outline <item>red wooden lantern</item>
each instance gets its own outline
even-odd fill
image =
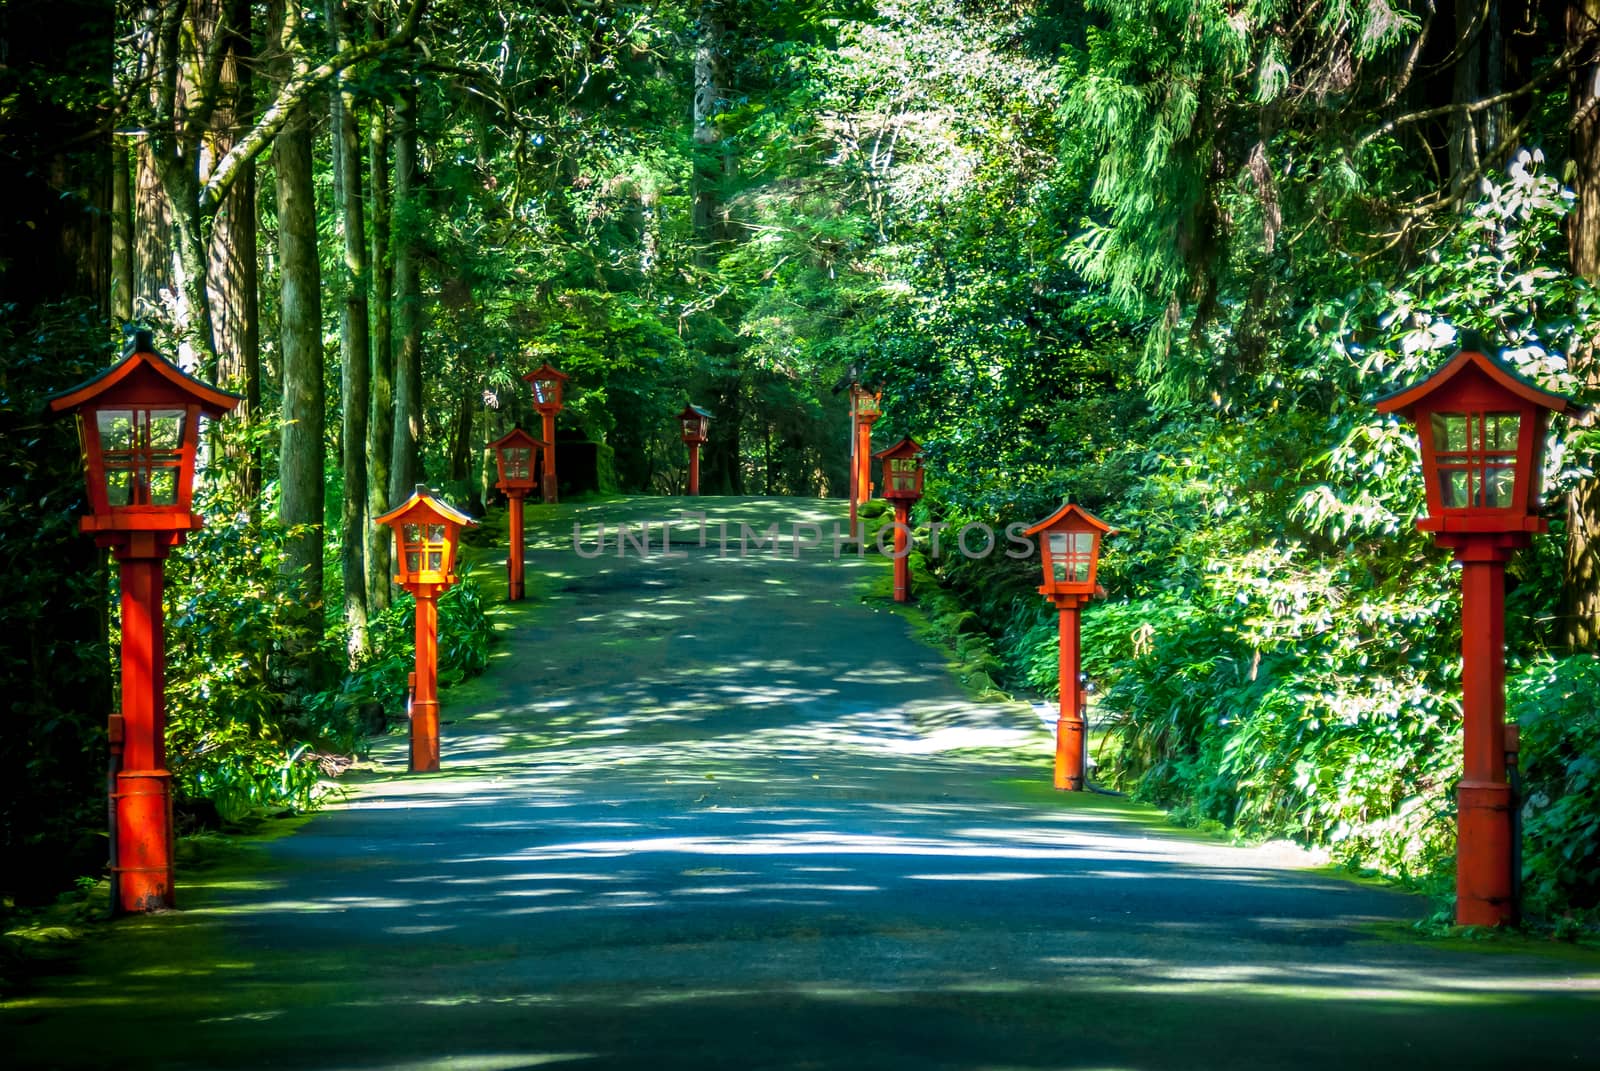
[[[124,359],[110,370],[50,399],[51,411],[76,415],[90,512],[79,524],[118,559],[121,603],[121,711],[110,718],[115,791],[110,835],[113,910],[120,913],[170,908],[175,905],[170,773],[166,767],[164,685],[164,558],[202,520],[191,511],[201,417],[216,418],[236,407],[240,398],[192,378],[154,353],[150,331],[137,332]]]
[[[518,601],[523,597],[524,589],[523,557],[524,551],[523,499],[539,482],[534,467],[535,450],[549,447],[519,427],[514,429],[490,444],[490,448],[494,450],[499,478],[495,486],[506,494],[510,503],[508,560],[508,601]]]
[[[871,480],[872,426],[882,414],[881,390],[872,389],[855,380],[851,385],[853,427],[855,435],[852,480],[854,490],[851,513],[851,530],[856,531],[858,508],[871,498],[873,488]]]
[[[1420,446],[1428,514],[1417,522],[1420,530],[1433,532],[1438,545],[1452,549],[1462,566],[1462,682],[1464,772],[1458,787],[1458,841],[1456,917],[1459,924],[1492,926],[1515,921],[1517,913],[1511,793],[1506,777],[1504,613],[1504,567],[1514,550],[1530,543],[1531,533],[1547,531],[1547,522],[1538,514],[1544,440],[1550,414],[1576,412],[1573,401],[1537,387],[1492,356],[1464,349],[1424,381],[1378,401],[1378,412],[1399,414],[1415,423]]]
[[[702,444],[707,441],[709,424],[712,414],[699,406],[688,404],[678,416],[683,441],[687,444]]]
[[[558,485],[554,447],[556,414],[563,408],[564,386],[569,377],[545,362],[539,368],[523,377],[532,387],[535,408],[541,414],[543,445],[542,493],[545,503],[556,503]]]
[[[570,377],[554,368],[549,362],[545,362],[536,370],[521,377],[532,386],[535,408],[542,412],[548,410],[553,413],[560,411],[563,407],[564,386]]]
[[[461,528],[475,526],[475,521],[433,496],[424,485],[418,485],[413,495],[397,508],[375,519],[373,523],[391,526],[395,540],[396,582],[415,595],[415,669],[412,675],[410,705],[410,769],[414,772],[431,772],[439,770],[439,728],[437,688],[437,596],[458,581],[454,571]]]
[[[241,398],[193,378],[153,352],[149,331],[138,332],[128,355],[112,369],[50,399],[53,413],[75,412],[86,473],[86,490],[91,513],[80,521],[84,532],[185,531],[200,527],[200,519],[191,512],[196,453],[202,416],[216,418],[233,409]]]
[[[856,418],[869,424],[876,421],[881,416],[882,410],[881,402],[882,394],[881,389],[873,389],[858,383],[853,383],[851,389],[855,407]]]
[[[700,455],[700,446],[706,442],[708,437],[708,428],[711,415],[708,411],[691,403],[687,405],[677,418],[679,422],[683,441],[689,448],[689,472],[687,493],[692,496],[699,495]]]
[[[537,488],[538,480],[534,462],[535,452],[548,446],[518,426],[488,445],[494,451],[498,476],[496,488],[508,494],[520,495]]]
[[[1080,676],[1080,607],[1100,592],[1096,579],[1101,540],[1115,531],[1109,525],[1082,508],[1068,502],[1049,517],[1026,530],[1024,535],[1041,537],[1044,582],[1038,590],[1057,606],[1059,635],[1059,703],[1054,774],[1054,784],[1057,789],[1083,791],[1087,764],[1087,738],[1083,688]]]
[[[915,502],[923,496],[923,484],[922,447],[909,437],[894,445],[874,455],[882,464],[882,497],[895,501]]]
[[[1574,407],[1569,399],[1540,389],[1496,359],[1480,352],[1462,351],[1424,381],[1378,401],[1379,413],[1398,413],[1414,422],[1420,443],[1429,515],[1417,524],[1420,530],[1444,533],[1544,532],[1549,526],[1538,514],[1544,440],[1550,413],[1564,413]]]
[[[1041,536],[1041,544],[1044,581],[1039,592],[1051,598],[1066,597],[1088,598],[1096,593],[1096,576],[1102,538],[1115,530],[1081,507],[1067,503],[1048,518],[1025,531],[1028,536]]]
[[[458,581],[454,570],[461,528],[477,524],[471,518],[438,499],[423,485],[417,485],[414,493],[402,505],[375,519],[373,523],[391,526],[395,537],[396,583],[415,594],[425,587],[447,588]]]
[[[909,506],[922,497],[923,470],[921,461],[922,447],[909,437],[874,456],[882,462],[883,496],[892,502],[895,510],[894,599],[898,602],[908,602],[910,585],[908,556],[910,539]]]

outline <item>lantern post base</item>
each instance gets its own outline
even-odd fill
[[[111,548],[118,562],[121,593],[121,712],[112,720],[111,743],[115,773],[112,781],[111,818],[113,912],[119,914],[171,909],[175,906],[174,855],[170,773],[166,770],[165,721],[164,559],[188,534],[183,531],[134,531],[102,534],[96,541]]]
[[[543,499],[546,504],[555,504],[557,500],[557,477],[555,459],[555,411],[550,409],[541,410],[542,430],[544,445],[542,453],[542,491]]]
[[[1059,611],[1059,702],[1053,784],[1056,789],[1066,791],[1084,791],[1087,761],[1087,736],[1080,683],[1080,622],[1079,611],[1086,597],[1066,594],[1051,594],[1051,600]]]
[[[115,913],[139,913],[171,909],[175,906],[172,821],[171,774],[165,770],[119,770],[116,776],[115,806],[117,859],[112,868]]]
[[[697,497],[700,493],[700,444],[692,441],[689,445],[689,468],[687,494],[692,497]]]
[[[1514,922],[1512,814],[1505,758],[1504,568],[1515,549],[1530,542],[1527,533],[1439,533],[1435,541],[1453,550],[1462,568],[1462,642],[1463,776],[1458,787],[1457,893],[1456,918],[1458,925],[1499,926]]]
[[[1513,892],[1511,791],[1506,783],[1461,781],[1457,790],[1458,820],[1456,921],[1458,925],[1496,927],[1514,922],[1515,905]]]
[[[437,772],[440,768],[439,723],[439,704],[437,695],[437,594],[432,585],[424,585],[416,594],[415,646],[416,650],[416,663],[410,715],[410,771],[414,773]]]
[[[905,604],[909,599],[909,506],[904,500],[895,502],[894,601]]]
[[[524,566],[523,497],[521,493],[512,493],[510,499],[508,566],[508,601],[521,601],[524,593]]]

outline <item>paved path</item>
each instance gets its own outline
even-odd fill
[[[851,594],[882,562],[832,559],[826,528],[838,514],[809,503],[704,500],[713,519],[823,523],[825,546],[797,560],[767,552],[742,560],[693,546],[682,559],[582,558],[571,551],[571,519],[583,518],[592,550],[595,520],[670,515],[675,499],[561,508],[530,547],[529,600],[503,618],[514,627],[486,677],[446,697],[442,774],[404,777],[402,741],[387,740],[377,754],[387,767],[249,868],[181,876],[182,913],[118,924],[116,938],[90,948],[82,968],[0,1013],[0,1063],[9,1044],[14,1066],[224,1068],[729,1068],[1108,1069],[1600,1066],[1600,967],[1593,958],[1555,958],[1377,938],[1383,924],[1416,919],[1426,907],[1416,899],[1295,869],[1292,852],[1226,847],[1165,830],[1119,799],[1068,797],[1048,789],[1048,742],[1027,707],[970,701],[901,619]]]

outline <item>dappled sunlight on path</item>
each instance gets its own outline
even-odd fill
[[[122,1066],[409,1068],[1132,1068],[1386,1066],[1400,1052],[1415,1066],[1582,1066],[1600,1001],[1594,962],[1478,954],[1375,937],[1426,910],[1419,900],[1302,869],[1306,857],[1287,846],[1236,848],[1159,827],[1148,811],[1117,798],[1055,793],[1049,786],[1050,741],[1026,705],[964,696],[937,652],[913,640],[907,621],[854,595],[883,563],[822,551],[728,557],[696,544],[698,521],[674,526],[674,558],[575,554],[570,526],[667,518],[688,505],[736,523],[832,524],[843,512],[814,502],[638,499],[530,510],[529,601],[503,612],[506,639],[486,678],[444,695],[441,774],[405,777],[403,740],[381,741],[376,771],[247,874],[187,875],[180,914],[127,926],[146,959],[113,958],[18,1005],[25,1066],[99,1066],[118,1027],[166,1037],[160,1058]]]

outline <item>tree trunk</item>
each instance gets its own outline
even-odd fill
[[[158,169],[168,197],[171,214],[176,284],[172,306],[176,328],[182,341],[181,363],[188,371],[197,371],[202,379],[213,380],[218,376],[217,347],[210,310],[207,282],[210,253],[205,235],[207,228],[199,203],[199,177],[194,160],[187,155],[166,157],[157,150]]]
[[[369,416],[366,446],[368,517],[377,517],[390,508],[390,477],[394,424],[394,361],[390,331],[393,276],[389,245],[390,238],[387,110],[383,103],[373,103],[369,132],[371,305]],[[373,613],[388,606],[391,600],[391,534],[384,528],[368,526],[366,556],[368,604]]]
[[[447,480],[464,482],[468,480],[472,455],[473,397],[470,390],[463,387],[457,402],[456,413],[448,463]]]
[[[307,110],[301,108],[274,139],[272,152],[276,181],[280,275],[280,341],[283,427],[280,446],[280,518],[287,530],[284,561],[285,578],[297,591],[298,603],[306,609],[313,635],[320,635],[323,585],[324,509],[324,359],[321,341],[321,305],[315,205],[313,197],[312,136]],[[283,40],[282,2],[274,4],[279,42],[287,50],[294,42]]]
[[[348,78],[341,76],[334,94],[334,153],[337,163],[335,188],[342,220],[345,278],[340,281],[345,293],[341,321],[341,427],[343,488],[341,561],[345,620],[349,630],[348,650],[353,660],[368,652],[367,574],[364,555],[367,533],[367,478],[366,459],[370,364],[368,310],[369,274],[367,256],[359,116]],[[349,45],[352,13],[334,0],[329,0],[329,17],[338,32],[340,50]]]
[[[6,100],[0,108],[0,141],[7,155],[0,179],[0,294],[8,332],[48,360],[30,367],[6,353],[0,430],[6,486],[0,490],[0,534],[13,548],[5,590],[6,628],[0,631],[0,688],[7,712],[0,726],[0,894],[46,902],[95,860],[65,848],[104,815],[106,713],[114,708],[108,645],[106,553],[78,531],[73,500],[81,492],[83,476],[71,421],[45,422],[42,392],[64,389],[111,360],[101,327],[73,328],[73,321],[102,326],[111,305],[113,150],[108,122],[115,15],[112,0],[61,0],[55,3],[10,3],[0,14],[0,55],[6,68]]]
[[[132,317],[141,320],[165,320],[169,314],[169,306],[161,292],[172,293],[174,283],[171,210],[158,172],[150,137],[144,135],[137,142],[134,154],[135,166],[133,265],[134,269],[133,302]]]
[[[125,322],[133,318],[134,301],[133,212],[131,162],[126,139],[113,138],[111,149],[112,173],[111,248],[111,315],[117,320]]]
[[[1600,34],[1600,0],[1573,0],[1567,10],[1567,33],[1569,45],[1584,47],[1584,61],[1573,70],[1571,89],[1574,117],[1571,159],[1576,203],[1566,222],[1571,263],[1574,273],[1593,283],[1600,282]],[[1579,481],[1566,502],[1567,535],[1562,614],[1565,644],[1573,651],[1600,652],[1600,478],[1589,477]],[[1600,358],[1592,346],[1579,349],[1571,355],[1571,367],[1584,387],[1582,401],[1600,402]]]
[[[218,352],[218,377],[223,386],[244,395],[244,402],[236,417],[247,427],[260,413],[260,330],[256,168],[249,162],[220,205],[213,221],[209,247],[208,288]],[[233,146],[240,132],[253,124],[255,106],[253,49],[250,0],[229,0],[233,32],[228,57],[221,72],[218,107],[209,157],[214,162]],[[254,507],[261,491],[261,460],[257,451],[253,450],[238,460],[236,477],[241,496]]]
[[[393,203],[395,314],[395,329],[400,338],[395,380],[394,430],[390,480],[391,499],[399,503],[424,478],[420,455],[424,414],[422,395],[421,356],[421,301],[420,268],[416,248],[416,233],[421,224],[417,202],[417,92],[411,85],[402,94],[395,111],[395,178]]]
[[[697,262],[706,267],[715,262],[715,245],[726,238],[722,199],[723,183],[731,164],[716,119],[727,93],[724,82],[726,30],[721,5],[717,0],[704,0],[700,6],[696,29],[697,37],[694,56],[693,123],[693,160],[692,225],[698,243]]]

